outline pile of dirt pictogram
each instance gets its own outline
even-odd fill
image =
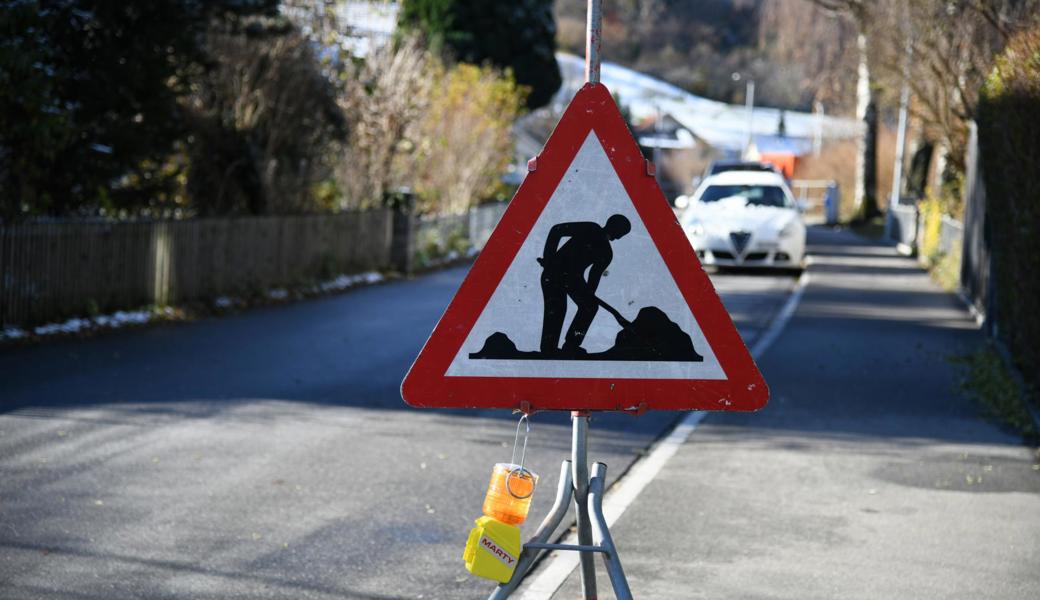
[[[496,332],[489,336],[480,351],[468,354],[470,359],[527,360],[597,360],[701,362],[704,358],[695,351],[691,338],[660,309],[652,306],[640,310],[635,320],[631,322],[618,318],[623,329],[617,334],[613,347],[601,352],[587,353],[583,351],[572,353],[561,351],[550,353],[538,351],[520,351],[506,333]]]
[[[674,361],[701,362],[704,358],[695,351],[691,338],[660,309],[651,306],[642,308],[634,321],[623,325],[622,331],[617,334],[614,346],[600,354],[601,359],[637,361]]]

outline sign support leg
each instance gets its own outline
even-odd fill
[[[572,415],[572,459],[563,461],[554,504],[534,535],[524,546],[510,581],[499,585],[489,596],[489,600],[505,600],[510,596],[543,552],[551,550],[578,551],[580,556],[583,593],[583,600],[597,600],[594,564],[594,554],[601,553],[617,600],[633,600],[602,509],[602,498],[605,490],[606,464],[594,463],[590,475],[587,458],[587,448],[589,413],[575,411]],[[547,543],[561,523],[573,499],[577,515],[578,545]]]
[[[607,466],[603,463],[597,462],[592,466],[592,478],[589,485],[589,491],[588,502],[590,511],[594,518],[592,525],[596,545],[604,548],[603,560],[617,600],[631,600],[632,596],[607,524],[602,508],[602,498],[604,491]]]
[[[530,541],[524,547],[517,562],[517,566],[512,577],[509,582],[500,584],[490,596],[488,600],[505,600],[516,588],[544,550],[531,544],[545,544],[559,526],[568,511],[573,494],[571,470],[571,460],[566,460],[562,462],[557,493],[553,506]]]
[[[588,546],[593,545],[592,526],[589,513],[588,493],[589,477],[587,449],[589,413],[576,411],[572,415],[572,461],[575,509],[576,507],[576,525],[579,545]],[[597,592],[594,557],[591,552],[581,551],[580,556],[580,569],[584,600],[597,600]]]

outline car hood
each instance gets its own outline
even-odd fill
[[[724,199],[719,201],[691,206],[691,213],[684,222],[700,221],[706,229],[731,231],[742,230],[759,232],[772,231],[779,231],[798,216],[794,209],[788,208],[748,205],[741,199]]]

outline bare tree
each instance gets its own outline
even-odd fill
[[[963,171],[969,122],[976,116],[980,87],[993,66],[994,58],[1007,42],[1008,36],[1035,23],[1040,15],[1040,2],[1032,0],[887,0],[877,12],[874,28],[877,49],[878,81],[892,90],[902,81],[907,41],[913,56],[908,79],[913,98],[912,114],[921,124],[923,135],[939,148],[941,161],[947,164],[945,179]]]
[[[335,104],[332,87],[321,72],[311,44],[293,28],[256,22],[259,31],[248,34],[237,29],[216,26],[207,33],[206,48],[213,63],[183,103],[192,132],[187,148],[191,164],[186,187],[201,214],[223,214],[241,212],[257,214],[304,212],[316,209],[311,187],[327,172],[323,160],[328,143],[342,134],[342,116]]]
[[[347,83],[339,101],[346,115],[351,131],[339,164],[337,178],[344,192],[343,208],[363,208],[383,203],[386,193],[398,187],[411,185],[411,160],[406,159],[417,149],[423,121],[428,112],[440,63],[421,44],[417,38],[408,37],[395,44],[387,45],[377,50],[365,59],[356,62],[346,72]]]
[[[857,55],[856,116],[864,125],[864,131],[860,140],[856,163],[856,181],[854,193],[854,204],[859,218],[869,219],[879,214],[876,190],[877,186],[877,134],[878,130],[877,101],[871,66],[870,35],[878,4],[873,0],[809,0],[836,16],[849,19],[855,27]]]
[[[463,212],[492,191],[510,158],[512,148],[511,127],[523,103],[523,94],[511,79],[490,68],[463,64],[447,66],[424,48],[417,38],[407,36],[354,63],[346,72],[347,82],[339,100],[349,122],[350,134],[339,161],[337,178],[344,193],[343,207],[366,207],[381,204],[389,193],[399,188],[409,188],[417,195],[419,211],[442,214]]]
[[[822,103],[830,114],[851,114],[855,108],[855,95],[857,55],[855,44],[855,29],[848,19],[834,18],[833,13],[805,0],[765,0],[758,12],[758,47],[770,57],[769,67],[774,70],[778,68],[798,69],[800,76],[796,81],[799,95],[810,98],[810,104]]]

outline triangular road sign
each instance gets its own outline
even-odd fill
[[[757,410],[767,403],[768,388],[711,284],[607,89],[602,84],[586,84],[575,96],[529,173],[402,384],[402,396],[408,404],[419,407],[506,408],[532,410]]]

